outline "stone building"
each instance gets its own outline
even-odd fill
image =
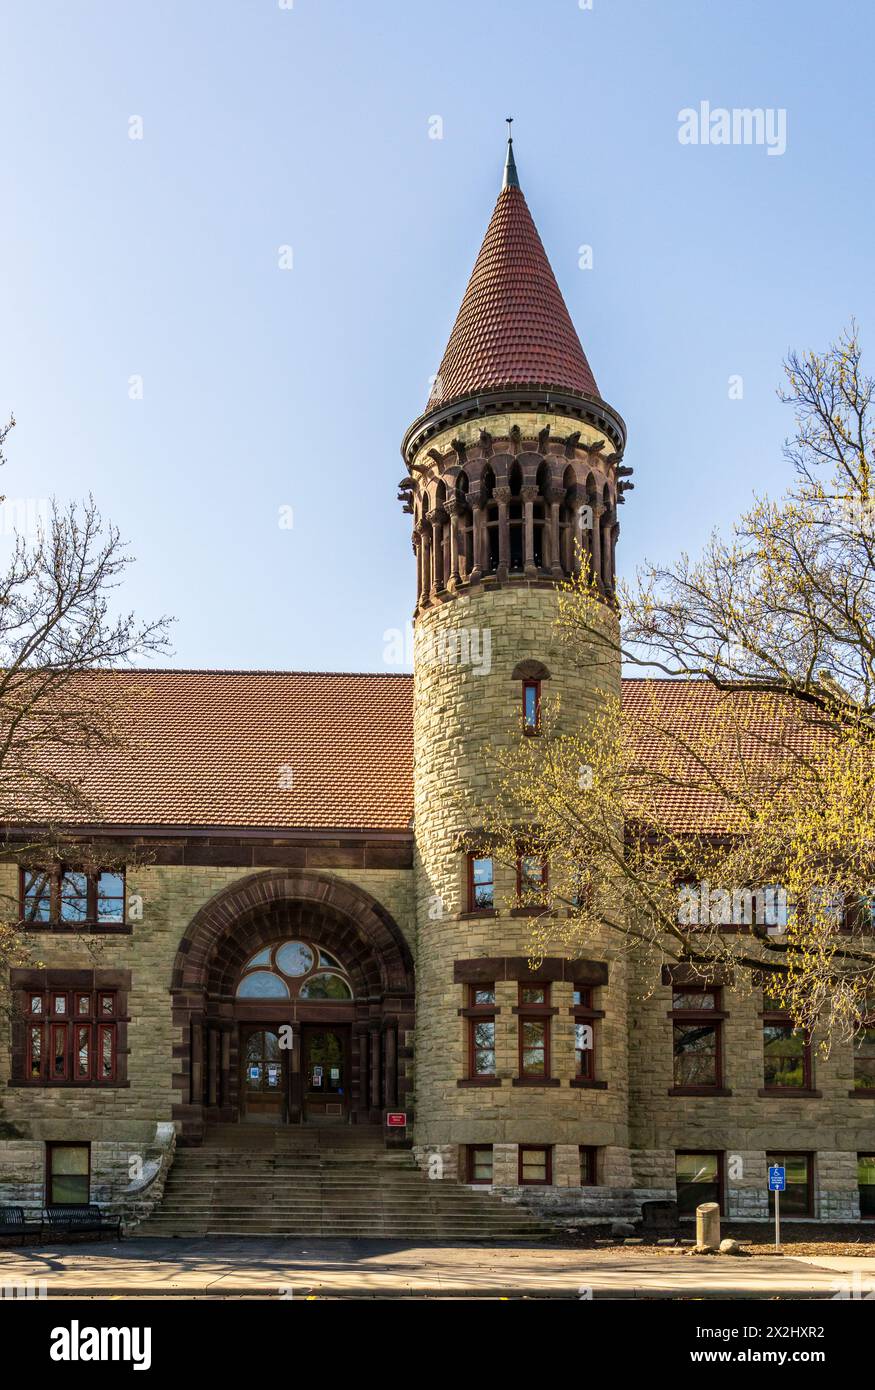
[[[416,676],[181,670],[128,673],[131,748],[79,773],[102,812],[100,824],[69,829],[115,867],[86,873],[75,859],[50,872],[6,869],[5,893],[17,894],[34,964],[11,970],[11,1007],[0,1017],[0,1200],[36,1209],[48,1202],[98,1201],[160,1224],[164,1185],[200,1152],[220,1150],[226,1176],[264,1142],[292,1156],[285,1183],[303,1189],[314,1179],[304,1160],[358,1136],[366,1170],[380,1171],[381,1156],[422,1168],[441,1188],[491,1190],[517,1203],[587,1219],[637,1213],[644,1198],[678,1198],[684,1210],[714,1195],[730,1216],[767,1217],[766,1162],[783,1158],[789,1171],[785,1215],[851,1219],[875,1214],[875,1069],[870,1043],[820,1059],[760,1000],[717,980],[705,989],[668,970],[660,980],[635,978],[609,934],[582,959],[548,954],[536,972],[528,966],[528,910],[516,898],[544,868],[522,858],[515,871],[465,847],[490,795],[484,748],[537,730],[542,705],[559,697],[564,719],[584,719],[603,689],[621,690],[620,670],[589,675],[571,667],[553,638],[558,582],[585,562],[608,599],[613,594],[619,506],[629,485],[623,418],[601,397],[521,191],[510,143],[502,188],[425,412],[404,435],[402,501],[412,520],[416,578]],[[672,692],[679,721],[699,711],[709,692],[693,685]],[[631,720],[643,695],[637,681],[622,685]],[[406,1229],[388,1213],[384,1232]]]

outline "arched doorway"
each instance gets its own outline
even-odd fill
[[[275,871],[249,876],[217,895],[196,915],[179,944],[173,978],[174,1023],[181,1029],[180,1070],[173,1080],[184,1098],[174,1109],[183,1142],[198,1142],[210,1122],[321,1124],[382,1124],[386,1109],[405,1108],[414,1023],[413,961],[400,929],[381,904],[359,887],[329,875],[305,871]]]

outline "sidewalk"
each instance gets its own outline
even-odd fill
[[[692,1257],[670,1251],[662,1254],[577,1251],[521,1243],[496,1246],[421,1245],[385,1240],[240,1240],[141,1240],[66,1245],[58,1244],[0,1250],[0,1286],[44,1279],[48,1297],[375,1297],[734,1298],[860,1298],[859,1286],[875,1288],[875,1258]]]

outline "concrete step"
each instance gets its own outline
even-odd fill
[[[536,1239],[550,1231],[522,1208],[509,1206],[486,1192],[451,1183],[430,1182],[417,1167],[409,1150],[385,1149],[381,1131],[321,1130],[300,1132],[268,1129],[256,1136],[230,1127],[210,1134],[207,1145],[178,1150],[166,1184],[162,1204],[136,1232],[136,1236],[361,1237],[436,1240],[493,1240]]]

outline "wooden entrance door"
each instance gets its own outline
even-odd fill
[[[268,1026],[247,1030],[243,1035],[241,1091],[244,1100],[243,1111],[246,1120],[265,1123],[282,1124],[287,1118],[287,1101],[286,1051],[281,1048],[278,1028]]]
[[[309,1122],[322,1123],[342,1123],[347,1119],[349,1106],[349,1026],[304,1025],[302,1030],[304,1119]]]

